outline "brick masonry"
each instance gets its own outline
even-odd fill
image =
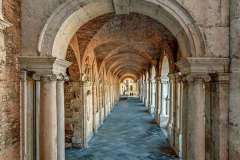
[[[4,18],[9,21],[13,25],[5,30],[2,37],[0,37],[2,42],[0,56],[0,61],[1,59],[0,66],[0,160],[12,160],[19,159],[20,129],[20,110],[19,103],[20,105],[19,98],[19,67],[16,56],[20,54],[20,0],[3,0],[3,10]]]

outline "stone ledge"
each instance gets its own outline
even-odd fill
[[[55,74],[66,74],[66,70],[71,64],[71,63],[65,60],[59,59],[55,57],[29,57],[21,56],[17,58],[20,64],[20,69],[32,72],[36,72],[38,75]]]

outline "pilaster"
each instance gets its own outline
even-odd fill
[[[33,137],[38,136],[36,141],[37,143],[35,148],[37,149],[36,157],[39,157],[39,159],[58,159],[59,156],[63,160],[65,159],[64,152],[65,142],[61,139],[56,137],[64,137],[64,99],[63,82],[59,82],[67,79],[63,78],[66,77],[66,68],[70,66],[71,63],[66,61],[51,57],[17,57],[20,63],[20,67],[21,71],[24,71],[30,75],[33,75],[32,80],[36,80],[36,83],[31,83],[31,86],[28,87],[28,90],[35,88],[35,94],[30,94],[26,95],[25,99],[31,99],[36,103],[33,104],[37,113],[33,114],[31,118],[36,120],[36,124],[39,125],[33,128],[36,128],[36,135],[32,134],[35,132],[33,132],[27,135]],[[30,107],[31,103],[27,105],[23,106],[23,111]],[[25,92],[23,88],[21,88],[21,92]],[[23,123],[20,125],[24,125]]]
[[[183,79],[183,93],[182,104],[183,108],[182,113],[182,124],[183,146],[183,150],[182,154],[183,159],[192,159],[199,160],[207,158],[206,150],[211,150],[211,146],[206,149],[205,139],[206,139],[205,135],[208,136],[209,130],[213,129],[211,125],[209,127],[209,116],[212,117],[211,113],[208,117],[208,108],[210,108],[210,101],[213,101],[213,99],[208,92],[209,82],[215,77],[211,78],[212,74],[220,75],[220,74],[229,72],[229,58],[187,58],[182,60],[176,64],[183,76],[182,81]],[[210,151],[210,154],[217,154],[212,151]],[[217,107],[220,105],[213,104]],[[213,114],[219,115],[217,112]],[[187,115],[187,119],[183,117]],[[227,101],[226,98],[223,103]],[[217,142],[215,139],[213,143]]]

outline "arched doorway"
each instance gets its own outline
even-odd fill
[[[162,65],[161,70],[161,101],[161,105],[160,118],[159,116],[160,122],[159,126],[165,130],[166,129],[167,129],[169,123],[168,119],[169,120],[170,109],[169,102],[169,92],[170,94],[169,87],[169,79],[168,75],[170,70],[169,69],[169,65],[168,58],[165,56],[164,56]]]
[[[149,80],[150,88],[150,94],[149,107],[148,109],[150,114],[154,117],[154,113],[156,105],[155,104],[156,87],[155,79],[156,75],[156,70],[154,66],[152,66],[151,70],[150,74],[151,72],[151,79],[149,79],[150,81]]]
[[[76,32],[78,28],[88,21],[101,15],[114,12],[119,13],[126,13],[121,10],[121,3],[114,3],[114,7],[111,1],[102,0],[87,2],[81,2],[74,0],[63,3],[52,15],[49,19],[42,32],[39,43],[39,51],[42,56],[49,56],[56,57],[60,59],[65,59],[67,47],[72,37]],[[173,34],[177,38],[180,48],[182,54],[182,58],[198,56],[205,56],[205,48],[204,41],[196,23],[193,24],[194,20],[177,2],[142,1],[140,2],[132,2],[131,5],[126,5],[129,11],[149,16],[157,20],[168,28]],[[149,98],[149,82],[148,84],[149,76],[146,72],[145,82],[146,80],[145,103],[146,107],[148,107]],[[196,151],[198,147],[202,148],[203,144],[193,144],[189,143],[194,146],[193,148],[194,154],[199,155]],[[193,129],[203,129],[204,126],[194,121]],[[196,78],[196,76],[192,77],[187,76],[187,81],[193,82]],[[208,76],[197,76],[197,78],[201,77],[205,82],[209,81]],[[119,69],[117,74],[124,75],[125,68]],[[103,105],[107,106],[107,100],[105,95]],[[202,109],[198,118],[203,119]],[[195,138],[198,134],[194,132],[191,136]],[[188,59],[185,63],[192,63],[192,61]],[[137,69],[132,69],[131,72],[136,73]],[[196,94],[191,87],[189,90]],[[184,75],[189,72],[183,70]],[[103,92],[106,91],[105,86],[103,86]],[[205,92],[200,92],[202,97]],[[200,159],[204,153],[200,153]],[[205,138],[201,136],[201,141]],[[189,157],[193,157],[191,153]],[[183,61],[179,66],[182,66]],[[108,79],[103,78],[104,81]]]

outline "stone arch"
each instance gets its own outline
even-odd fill
[[[88,21],[92,19],[101,15],[114,12],[118,13],[117,7],[114,8],[115,3],[111,0],[87,0],[85,1],[73,0],[62,3],[52,14],[49,18],[42,31],[39,39],[38,50],[42,55],[56,57],[61,59],[65,59],[67,49],[70,41],[79,28]],[[199,27],[194,19],[178,2],[174,1],[161,1],[154,0],[150,1],[146,0],[136,1],[130,0],[126,6],[128,6],[127,10],[137,13],[145,15],[157,20],[169,29],[172,34],[177,38],[183,57],[200,57],[205,55],[205,44],[204,39]],[[125,2],[119,2],[120,4]]]
[[[166,130],[166,128],[170,129],[170,127],[168,127],[169,121],[169,114],[170,110],[169,103],[170,94],[169,89],[170,88],[169,83],[169,79],[168,75],[169,75],[171,69],[170,66],[169,59],[165,54],[162,58],[161,67],[161,86],[161,99],[162,99],[160,103],[161,103],[160,121],[160,127],[165,128]]]

